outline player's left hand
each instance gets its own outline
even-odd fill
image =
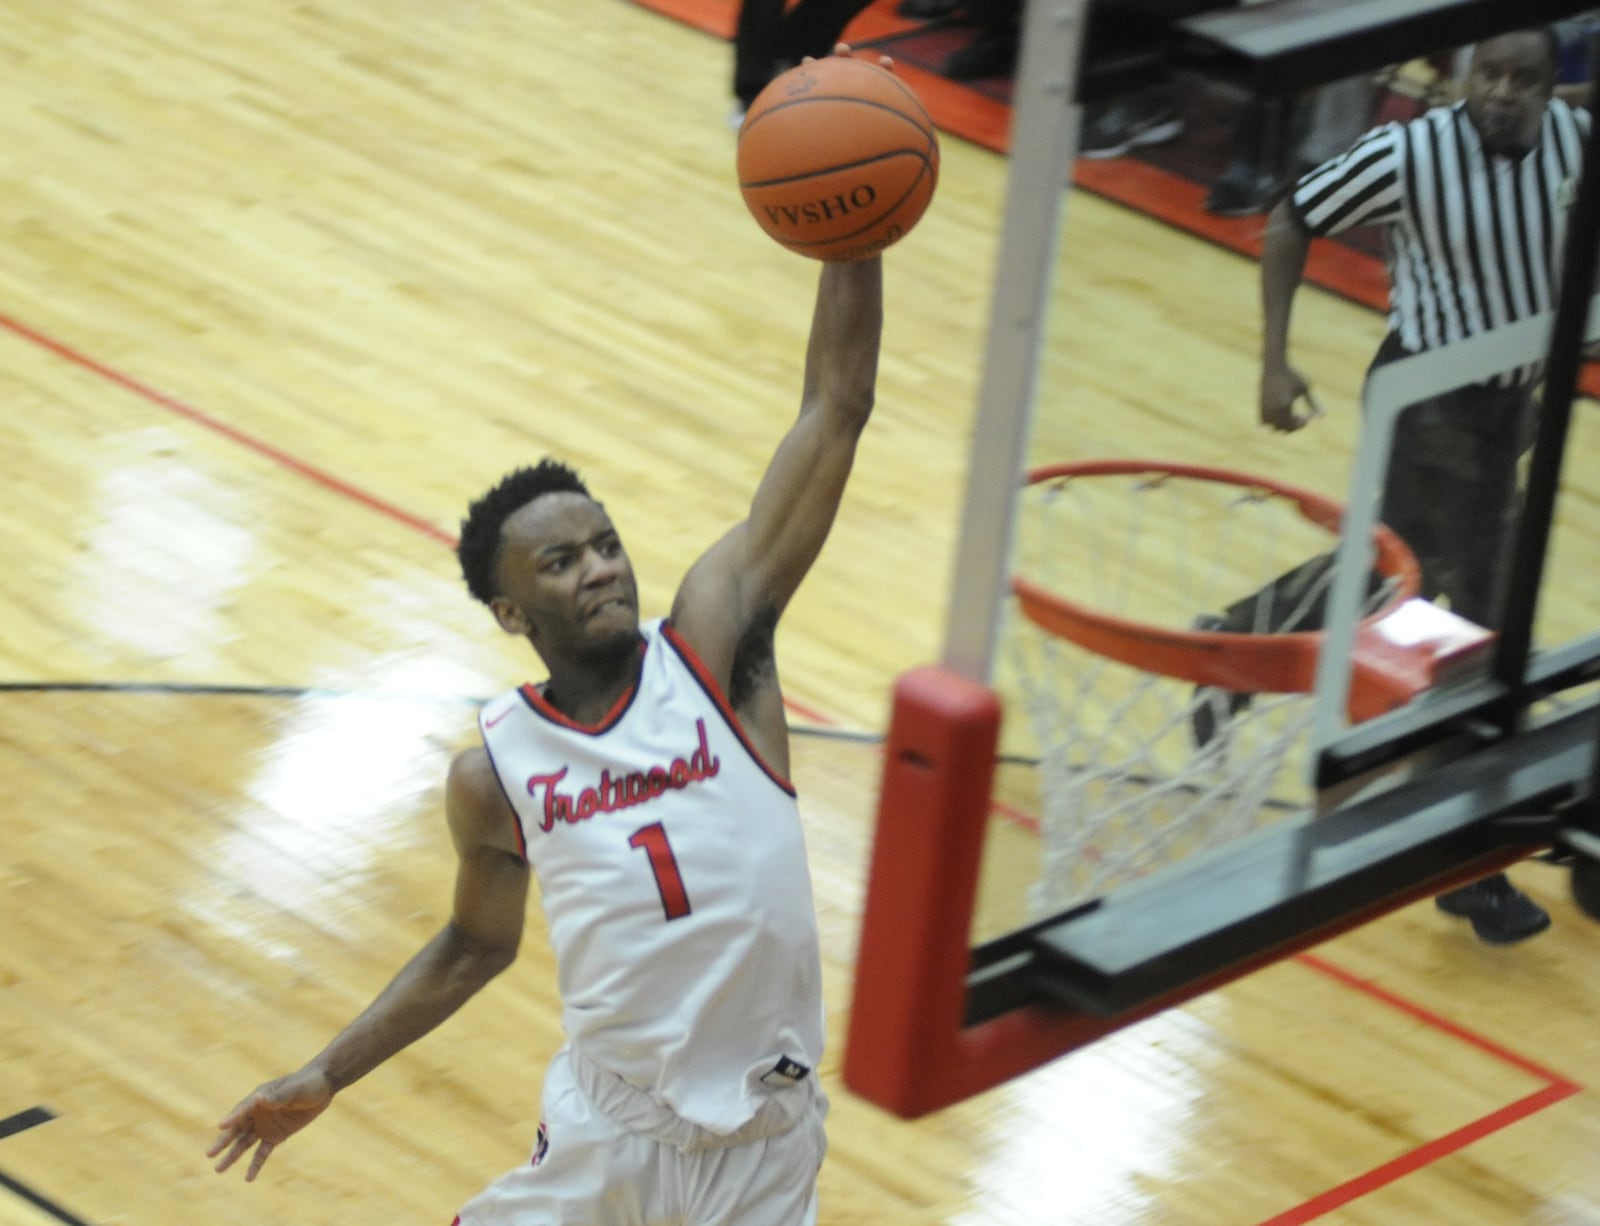
[[[246,1182],[253,1181],[276,1147],[310,1123],[331,1104],[334,1092],[326,1077],[315,1070],[303,1070],[264,1084],[241,1102],[218,1123],[219,1133],[206,1152],[208,1157],[222,1156],[214,1168],[219,1173],[227,1170],[251,1149],[255,1150],[245,1174]]]

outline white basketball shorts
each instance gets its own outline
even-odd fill
[[[817,1176],[826,1148],[824,1126],[827,1104],[813,1076],[786,1093],[805,1096],[805,1108],[785,1131],[739,1140],[761,1130],[759,1122],[734,1138],[718,1138],[672,1116],[676,1145],[625,1127],[614,1120],[662,1110],[641,1093],[613,1078],[598,1084],[595,1070],[564,1047],[553,1060],[546,1076],[538,1137],[529,1162],[498,1179],[460,1210],[458,1226],[815,1226],[817,1218]],[[610,1114],[598,1110],[592,1099],[601,1097]],[[786,1127],[790,1111],[772,1118]]]

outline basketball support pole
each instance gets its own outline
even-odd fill
[[[1039,344],[1056,260],[1064,196],[1076,157],[1079,113],[1075,95],[1089,0],[1029,0],[1025,7],[1013,106],[1013,144],[984,371],[969,454],[967,510],[961,525],[942,663],[908,673],[896,686],[843,1068],[848,1088],[908,1118],[936,1109],[1044,1063],[1081,1042],[1082,1018],[1055,1018],[1026,1007],[969,1030],[964,1024],[971,927],[1002,712],[988,681],[1008,583],[1014,488],[1018,489],[1039,365]],[[1012,475],[996,487],[994,474]]]
[[[988,812],[1001,716],[999,701],[988,688],[935,665],[906,673],[897,684],[843,1070],[845,1084],[855,1092],[907,1119],[958,1101],[1045,1062],[1095,1036],[1084,1024],[1098,1020],[1027,1005],[970,1028],[965,1024],[970,934],[986,823],[974,817]]]

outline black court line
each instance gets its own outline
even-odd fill
[[[0,1170],[0,1186],[67,1226],[90,1226],[85,1221]],[[16,1135],[57,1118],[54,1112],[42,1106],[36,1106],[0,1120],[0,1140]]]
[[[93,693],[256,697],[290,699],[314,698],[318,699],[413,703],[478,707],[489,700],[481,696],[426,694],[339,690],[311,687],[149,682],[68,682],[18,681],[0,683],[0,694],[70,692]],[[795,735],[868,744],[883,744],[887,738],[880,733],[828,725],[790,725],[790,732]],[[1037,756],[1000,752],[995,760],[999,763],[1038,769],[1042,764]],[[1277,810],[1289,810],[1297,806],[1268,797],[1262,807]]]
[[[55,1114],[43,1106],[36,1106],[0,1120],[0,1139],[18,1134],[56,1118]]]
[[[67,1226],[92,1226],[86,1220],[79,1217],[8,1175],[4,1171],[0,1171],[0,1186],[10,1191],[21,1199]]]
[[[401,702],[447,705],[482,705],[488,699],[473,696],[406,693],[378,691],[350,691],[311,687],[186,683],[136,682],[63,682],[20,681],[0,683],[0,693],[63,693],[162,694],[196,696],[235,696],[298,699],[303,698],[358,699],[366,701]]]
[[[0,683],[0,694],[47,693],[85,693],[253,697],[276,699],[308,699],[348,700],[480,707],[491,699],[484,696],[345,690],[310,687],[196,683],[11,681]],[[832,726],[791,725],[790,731],[796,734],[872,743],[884,740],[881,734]]]

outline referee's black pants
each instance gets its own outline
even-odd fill
[[[1462,388],[1411,405],[1399,416],[1381,496],[1379,519],[1397,533],[1417,557],[1422,573],[1422,596],[1445,599],[1453,612],[1489,629],[1497,629],[1505,608],[1505,586],[1521,503],[1519,459],[1532,444],[1535,409],[1531,387],[1504,389],[1480,386]],[[1276,632],[1322,629],[1334,555],[1330,552],[1308,560],[1225,610],[1221,630]],[[1374,575],[1367,586],[1371,596],[1380,580]]]
[[[1447,598],[1452,611],[1486,628],[1497,629],[1502,619],[1515,532],[1521,506],[1519,459],[1531,444],[1534,415],[1532,389],[1471,386],[1409,406],[1399,417],[1379,515],[1415,553],[1422,570],[1423,596]]]

